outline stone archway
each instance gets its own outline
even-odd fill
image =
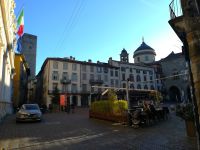
[[[179,89],[177,89],[179,88],[175,86],[171,86],[169,89],[169,100],[175,102],[181,102],[181,94]]]

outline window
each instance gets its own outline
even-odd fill
[[[126,83],[123,83],[123,88],[126,88]]]
[[[111,79],[111,86],[114,86],[114,81],[115,80]]]
[[[101,67],[97,67],[97,72],[100,73],[102,72],[102,68]]]
[[[90,72],[94,72],[94,66],[90,66]]]
[[[110,70],[110,76],[113,77],[113,70]]]
[[[137,82],[141,81],[140,75],[137,75],[136,80],[137,78]]]
[[[152,78],[154,77],[150,76],[150,82],[154,82],[152,80],[154,79]]]
[[[179,79],[178,72],[176,70],[173,74],[174,77],[173,78],[174,80],[178,80]]]
[[[67,62],[63,62],[63,69],[66,70],[68,69],[68,63]]]
[[[125,78],[125,74],[123,72],[122,76],[122,80],[127,80]]]
[[[118,87],[119,85],[119,81],[117,80],[115,80],[115,86]]]
[[[94,80],[94,74],[90,74],[90,79],[93,80]]]
[[[87,75],[88,74],[84,73],[82,75],[82,80],[87,80]]]
[[[87,84],[82,84],[82,90],[83,92],[87,92]]]
[[[143,70],[143,74],[147,74],[147,71],[145,70]]]
[[[131,67],[130,70],[131,74],[133,71],[133,69]]]
[[[118,71],[116,69],[115,73],[115,77],[118,77]]]
[[[63,92],[67,92],[68,90],[68,85],[64,84],[63,83],[62,90]]]
[[[58,88],[58,83],[53,83],[53,90],[59,89]]]
[[[149,74],[152,75],[153,75],[153,71],[149,71]]]
[[[101,80],[101,75],[98,75],[98,80]]]
[[[67,80],[68,78],[68,73],[67,72],[63,72],[62,78],[63,80]]]
[[[141,89],[141,85],[139,83],[137,86],[137,89]]]
[[[144,77],[144,81],[147,81],[147,77],[145,75]]]
[[[53,69],[58,69],[58,62],[54,61],[53,64]]]
[[[129,76],[129,80],[132,81],[134,81],[134,77],[133,74],[130,74]]]
[[[104,81],[107,82],[108,80],[108,76],[106,75],[104,75]]]
[[[146,85],[145,84],[144,89],[148,89],[148,86]]]
[[[77,73],[72,73],[72,79],[71,77],[72,81],[77,81]]]
[[[108,73],[108,68],[104,67],[104,73]]]
[[[134,84],[132,82],[130,85],[130,88],[134,89]]]
[[[82,65],[82,71],[85,72],[86,72],[86,65]]]
[[[73,93],[77,92],[77,84],[72,84],[72,85],[71,89]]]
[[[137,61],[140,62],[140,57],[137,57]]]
[[[58,71],[53,71],[52,76],[52,80],[59,80],[59,76]]]
[[[145,61],[149,61],[149,57],[147,56],[145,56]]]
[[[126,68],[125,67],[121,67],[121,71],[125,72],[126,70]]]
[[[77,70],[77,64],[74,64],[73,62],[72,66],[72,70],[75,71]]]
[[[136,73],[140,73],[140,70],[138,69],[136,69]]]

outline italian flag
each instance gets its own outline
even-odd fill
[[[23,33],[24,29],[24,11],[22,10],[19,17],[18,18],[17,22],[18,26],[18,30],[17,34],[21,37]]]

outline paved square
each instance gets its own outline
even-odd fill
[[[44,114],[42,122],[32,123],[21,123],[15,124],[15,115],[8,116],[0,126],[0,149],[8,149],[31,150],[46,150],[44,149],[60,150],[64,149],[71,150],[95,150],[93,149],[101,150],[105,149],[112,150],[122,150],[126,149],[135,150],[197,150],[196,138],[187,138],[186,133],[184,121],[182,121],[178,118],[171,112],[169,120],[159,122],[148,127],[136,129],[109,122],[92,119],[88,119],[88,109],[82,108],[76,110],[75,114],[59,113],[50,113]]]

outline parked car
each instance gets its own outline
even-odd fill
[[[38,105],[39,104],[23,104],[19,110],[16,114],[16,122],[25,121],[41,121],[42,115],[42,113]]]

